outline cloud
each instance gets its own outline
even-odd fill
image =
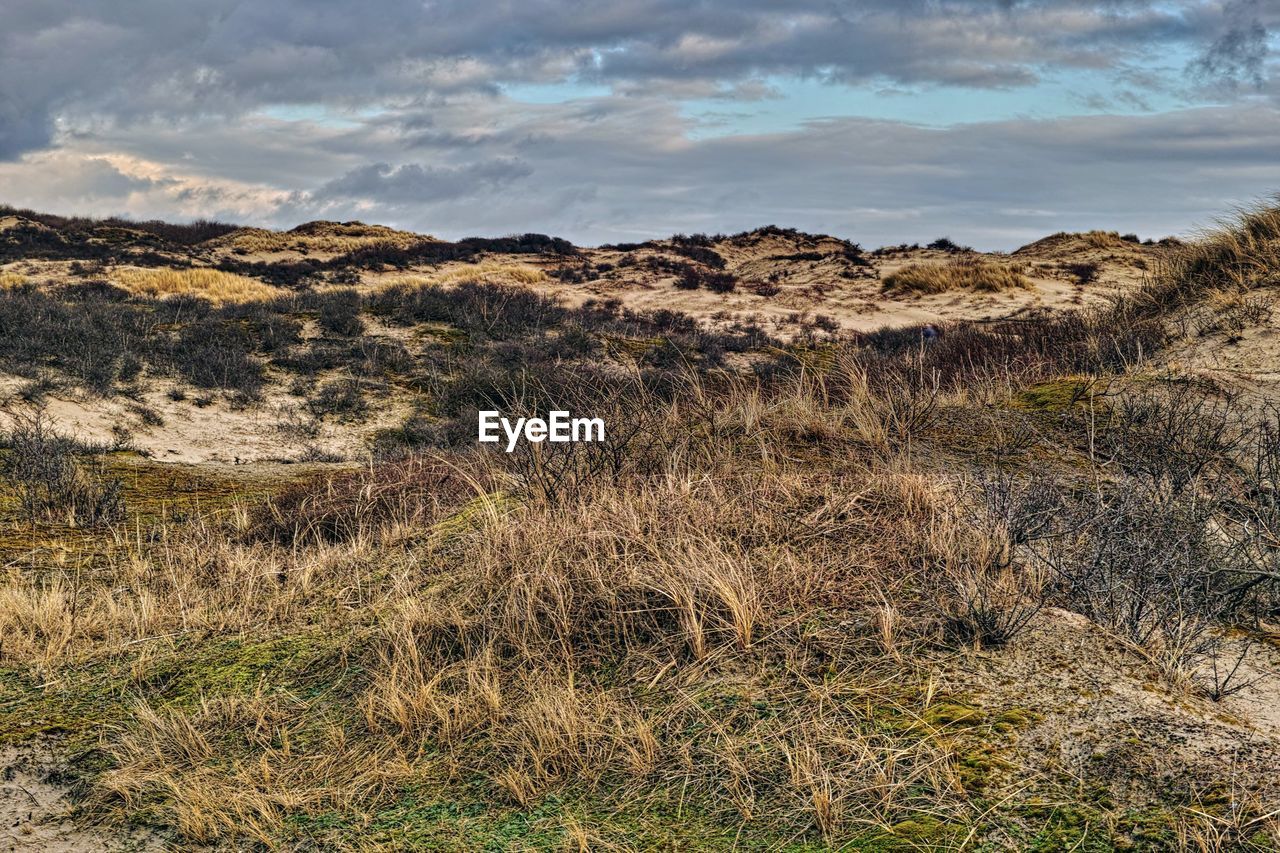
[[[32,158],[24,164],[25,168],[10,166],[0,166],[0,197],[38,197],[63,204],[84,199],[125,199],[136,194],[149,192],[169,183],[166,179],[129,174],[104,157],[77,157],[56,153]]]
[[[585,5],[577,0],[432,0],[370,0],[357,11],[337,0],[207,0],[195,5],[156,0],[7,0],[0,44],[0,158],[52,144],[57,126],[72,128],[101,120],[125,122],[151,117],[239,116],[272,104],[323,104],[333,108],[400,105],[474,92],[496,93],[500,84],[596,81],[622,89],[684,82],[750,94],[769,76],[814,78],[840,84],[941,85],[981,89],[1027,86],[1064,69],[1121,70],[1132,59],[1188,46],[1202,51],[1194,67],[1201,76],[1255,83],[1264,75],[1268,21],[1278,14],[1255,0],[1231,0],[1225,10],[1226,27],[1204,25],[1225,16],[1212,0],[1027,0],[1023,2],[887,0],[603,0]]]
[[[1280,137],[1280,109],[1261,103],[1199,108],[1143,116],[1105,115],[1034,121],[1019,119],[936,128],[854,117],[811,122],[790,132],[689,139],[683,133],[688,121],[673,104],[642,100],[535,105],[481,98],[462,107],[430,110],[432,126],[446,136],[482,124],[490,133],[462,148],[443,147],[426,160],[408,158],[396,128],[423,124],[413,109],[363,131],[333,128],[307,136],[282,134],[274,125],[220,128],[215,123],[166,138],[162,124],[137,126],[90,140],[94,148],[142,148],[160,142],[164,157],[107,163],[95,152],[31,155],[21,164],[0,165],[0,197],[25,206],[90,213],[187,218],[200,215],[286,227],[311,218],[364,219],[449,237],[539,230],[589,244],[701,231],[734,231],[771,223],[842,235],[868,245],[932,239],[944,233],[978,247],[1009,249],[1057,229],[1113,228],[1155,237],[1184,231],[1232,205],[1280,187],[1274,140]],[[293,169],[280,181],[261,163],[290,157]],[[169,146],[185,139],[197,171],[172,155]]]
[[[1274,151],[1280,95],[1271,54],[1280,8],[1265,0],[552,0],[370,0],[357,11],[338,0],[206,0],[193,6],[164,0],[7,0],[0,36],[0,201],[72,212],[182,217],[205,216],[287,226],[305,218],[361,218],[453,236],[538,229],[593,243],[699,230],[734,230],[770,222],[838,233],[870,244],[950,235],[977,245],[1007,248],[1050,227],[1118,227],[1150,233],[1178,230],[1227,204],[1280,186]],[[874,110],[915,97],[993,103],[1013,91],[1019,103],[1054,97],[1074,111],[1099,110],[1117,115],[1008,120],[927,128],[876,117]],[[835,86],[830,102],[798,103],[796,80]],[[869,115],[842,115],[839,106],[851,91]],[[765,107],[787,117],[785,126],[746,118]],[[1050,209],[1056,218],[1016,215]]]
[[[1224,7],[1224,26],[1221,33],[1190,66],[1192,73],[1202,80],[1233,90],[1245,85],[1260,90],[1265,86],[1265,62],[1269,52],[1269,33],[1261,15],[1260,0],[1230,0]]]
[[[385,163],[370,164],[352,169],[340,177],[326,183],[309,196],[310,200],[322,203],[326,201],[360,199],[391,205],[420,204],[428,205],[441,201],[468,197],[500,188],[533,173],[528,165],[516,159],[496,159],[454,168],[424,166],[413,162],[393,167]]]

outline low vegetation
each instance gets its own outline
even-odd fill
[[[230,248],[237,254],[271,254],[291,252],[339,255],[362,249],[382,247],[398,249],[420,242],[423,238],[419,235],[386,227],[355,222],[313,222],[288,231],[274,231],[257,228],[240,228],[219,237],[210,244],[214,246]]]

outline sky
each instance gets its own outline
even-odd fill
[[[949,237],[982,249],[1010,249],[1056,230],[1114,229],[1150,237],[1191,234],[1232,209],[1280,193],[1280,0],[361,0],[0,0],[0,203],[59,213],[178,220],[209,218],[285,229],[313,219],[372,221],[450,238],[538,231],[590,245],[696,232],[733,232],[771,224],[836,235],[870,246]]]

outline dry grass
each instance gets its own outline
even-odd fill
[[[208,268],[174,269],[155,269],[121,268],[112,274],[113,283],[136,295],[159,298],[182,295],[205,298],[216,304],[269,300],[284,295],[283,291],[253,278]]]
[[[294,499],[279,506],[266,529],[248,513],[167,529],[152,547],[131,548],[105,572],[79,580],[68,570],[46,579],[10,579],[0,596],[0,632],[6,664],[48,674],[83,660],[135,655],[130,693],[145,692],[165,638],[329,637],[362,678],[349,692],[303,699],[289,691],[199,694],[179,707],[155,699],[128,706],[106,746],[114,767],[96,785],[95,808],[126,815],[146,804],[190,841],[278,840],[289,816],[374,806],[408,780],[446,790],[458,779],[476,780],[493,800],[529,808],[556,792],[583,791],[613,808],[658,808],[677,795],[731,824],[746,821],[765,834],[812,833],[835,841],[925,812],[962,819],[967,810],[952,740],[931,737],[914,723],[928,714],[931,693],[912,693],[921,676],[906,654],[937,612],[911,558],[935,513],[946,511],[932,479],[851,459],[821,477],[770,449],[811,428],[860,442],[847,408],[875,409],[827,389],[812,389],[803,409],[767,400],[745,383],[721,398],[704,397],[721,438],[690,427],[694,409],[669,406],[654,430],[691,436],[658,473],[587,484],[553,499],[532,495],[498,504],[495,489],[523,490],[495,456],[451,459],[464,490],[381,487],[378,468],[364,474],[364,484],[318,483],[315,500]],[[887,598],[895,603],[893,655],[869,637],[801,638],[829,612],[878,614]],[[735,449],[744,444],[765,455],[745,467]],[[829,672],[830,643],[840,647],[841,671]],[[594,822],[579,831],[623,842]],[[385,471],[394,481],[412,479],[406,467]],[[885,702],[901,725],[884,728]],[[349,523],[325,521],[345,505]]]
[[[25,284],[27,280],[25,276],[16,272],[0,270],[0,289],[8,289],[20,287]]]
[[[95,815],[163,821],[185,842],[287,846],[306,825],[318,847],[477,846],[462,819],[449,839],[373,838],[379,827],[413,828],[414,814],[379,814],[413,789],[420,802],[480,803],[481,812],[530,815],[565,805],[562,839],[588,847],[648,845],[633,817],[655,815],[678,831],[696,816],[728,831],[703,845],[808,843],[850,848],[930,827],[920,847],[964,847],[1001,803],[1000,762],[985,760],[1003,745],[975,709],[941,698],[930,668],[956,649],[956,635],[989,647],[1010,639],[1043,603],[1046,579],[1023,562],[1008,521],[985,525],[974,507],[977,484],[959,477],[935,437],[944,403],[972,461],[986,448],[973,416],[979,392],[961,388],[940,403],[939,381],[919,353],[875,370],[864,353],[826,352],[821,363],[773,386],[742,378],[688,383],[672,401],[643,398],[644,436],[609,475],[568,477],[551,489],[534,481],[554,460],[540,455],[524,468],[505,454],[456,453],[372,466],[289,489],[268,505],[144,531],[121,525],[112,559],[88,572],[79,561],[9,573],[0,584],[0,655],[52,697],[86,668],[120,674],[103,693],[119,704],[101,748],[112,766],[92,784]],[[962,262],[925,268],[926,292],[1025,286],[1006,264]],[[529,266],[490,263],[445,269],[450,281],[542,275]],[[1186,840],[1208,838],[1215,826],[1187,823]],[[280,644],[307,652],[298,660],[275,651]]]
[[[494,284],[534,285],[545,282],[548,277],[544,271],[531,265],[490,260],[475,263],[450,266],[429,275],[388,280],[380,286],[384,289],[400,286],[454,285],[472,282]]]
[[[1259,206],[1240,211],[1234,220],[1225,222],[1219,229],[1208,234],[1201,240],[1185,245],[1168,261],[1155,282],[1147,290],[1149,295],[1164,304],[1169,300],[1184,302],[1211,292],[1242,292],[1265,286],[1280,284],[1280,206]]]
[[[885,290],[890,291],[934,294],[957,290],[969,290],[991,292],[1032,288],[1032,284],[1023,276],[1019,270],[1008,264],[983,258],[969,258],[965,257],[943,264],[911,264],[885,277],[883,284]]]
[[[1118,232],[1112,231],[1093,230],[1080,233],[1079,237],[1089,246],[1093,248],[1106,249],[1133,245],[1123,240]]]

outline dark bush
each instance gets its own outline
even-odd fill
[[[368,413],[369,407],[364,395],[364,388],[359,380],[348,378],[323,383],[306,402],[307,410],[316,418],[333,415],[345,420],[362,420]]]
[[[736,288],[737,282],[736,278],[730,273],[710,273],[705,278],[705,284],[708,289],[715,293],[724,294],[731,292]]]
[[[1074,276],[1079,284],[1084,285],[1090,284],[1096,280],[1100,269],[1099,264],[1094,262],[1074,262],[1061,265],[1064,270]]]
[[[241,325],[224,321],[201,320],[181,328],[169,356],[170,363],[175,370],[196,387],[238,390],[253,394],[259,390],[264,380],[262,365],[251,356],[255,348],[253,340],[247,330]]]
[[[318,321],[321,329],[330,334],[346,337],[352,337],[362,334],[364,330],[364,323],[360,316],[362,302],[359,292],[349,289],[344,289],[321,294],[316,297],[319,312]]]
[[[703,283],[703,275],[698,269],[692,266],[686,266],[676,279],[674,285],[677,289],[686,290],[694,290],[700,288]]]
[[[691,290],[705,287],[713,292],[722,294],[733,291],[737,284],[736,278],[730,273],[709,271],[690,265],[685,265],[674,283],[678,289]]]
[[[141,305],[117,304],[88,293],[74,302],[65,303],[32,288],[0,290],[0,364],[18,375],[29,375],[42,365],[60,369],[97,391],[106,391],[118,377],[120,364],[126,353],[145,351],[155,320]]]
[[[944,236],[930,242],[926,247],[930,249],[944,251],[950,253],[965,253],[974,251],[971,247],[959,245],[949,238]]]

